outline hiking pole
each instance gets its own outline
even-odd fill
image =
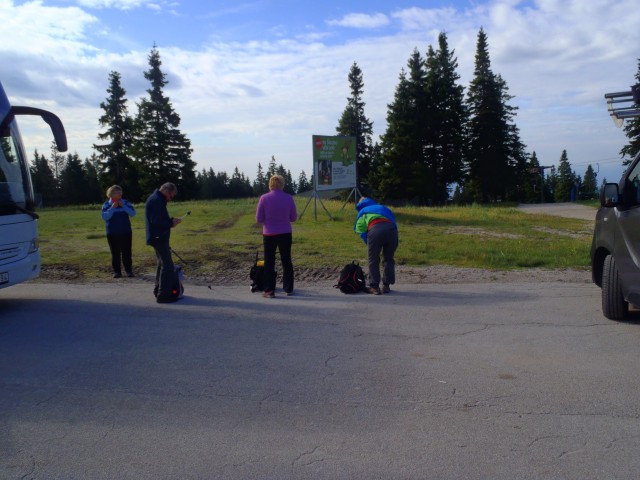
[[[185,265],[186,265],[186,263],[184,259],[179,255],[177,253],[172,247],[170,247],[170,251]]]

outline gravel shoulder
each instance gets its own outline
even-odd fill
[[[544,214],[572,218],[594,221],[597,209],[589,206],[572,203],[565,203],[530,204],[521,204],[517,207],[521,212],[532,214]]]

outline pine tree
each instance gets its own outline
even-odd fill
[[[623,158],[623,165],[629,165],[637,153],[640,152],[640,117],[626,120],[626,124],[624,128],[624,131],[626,135],[631,141],[620,150],[620,154]],[[640,83],[640,59],[638,59],[638,70],[635,76],[636,83]],[[640,108],[640,104],[635,106]]]
[[[228,187],[229,189],[229,196],[232,198],[243,198],[251,196],[253,192],[253,190],[249,181],[244,174],[239,171],[238,167],[235,167],[234,172],[230,178]]]
[[[406,71],[402,68],[392,104],[388,105],[387,118],[387,129],[381,138],[380,149],[381,165],[378,172],[379,181],[377,190],[383,198],[398,199],[424,199],[424,193],[426,173],[426,164],[424,160],[424,130],[423,119],[426,96],[420,96],[420,90],[424,91],[424,73],[422,69],[423,61],[416,49],[407,63],[411,73],[408,79]],[[424,108],[421,113],[420,107]]]
[[[65,164],[60,174],[60,183],[61,199],[62,203],[77,205],[84,203],[85,199],[84,193],[86,186],[86,178],[79,155],[76,153],[72,154],[67,154]]]
[[[584,178],[582,184],[582,197],[586,199],[593,199],[598,197],[598,191],[597,176],[592,167],[590,163],[585,171]]]
[[[49,160],[54,177],[55,181],[56,189],[60,188],[59,187],[60,177],[61,172],[64,167],[65,163],[65,159],[64,155],[60,154],[58,150],[55,142],[52,142],[50,149],[50,158]]]
[[[121,75],[113,70],[109,75],[109,86],[107,90],[109,97],[99,105],[105,112],[99,119],[100,127],[106,127],[106,131],[97,135],[99,140],[109,142],[104,144],[94,144],[93,148],[97,150],[99,154],[101,175],[104,182],[103,188],[116,184],[121,186],[130,200],[139,200],[144,192],[139,191],[138,176],[135,165],[129,154],[132,144],[133,120],[128,114],[126,92],[121,85]]]
[[[364,108],[366,103],[362,100],[364,84],[363,73],[355,61],[350,70],[348,77],[351,94],[347,99],[347,105],[341,116],[338,126],[336,130],[339,135],[356,137],[357,174],[359,184],[368,186],[368,177],[371,170],[371,156],[373,124],[365,115]]]
[[[568,202],[571,198],[571,192],[575,184],[575,178],[568,159],[566,150],[563,150],[560,160],[557,172],[557,180],[554,195],[555,202]]]
[[[37,150],[35,150],[33,163],[30,168],[33,186],[36,197],[38,197],[43,205],[51,205],[55,199],[56,195],[56,183],[53,172],[46,157],[43,155],[39,155]]]
[[[268,186],[269,180],[272,176],[277,174],[277,166],[276,162],[275,155],[272,155],[267,172],[266,181],[268,190]]]
[[[428,105],[426,109],[427,140],[425,145],[426,159],[429,171],[429,197],[439,204],[444,203],[448,198],[449,184],[462,181],[465,143],[465,130],[468,114],[464,101],[464,87],[458,84],[460,77],[456,71],[458,66],[457,60],[454,56],[454,51],[449,51],[446,33],[440,33],[438,39],[438,49],[435,53],[430,45],[428,51],[426,65],[427,69],[426,86]]]
[[[468,90],[467,103],[470,112],[468,163],[468,187],[476,201],[485,202],[505,199],[508,192],[515,190],[518,180],[517,164],[524,166],[524,148],[519,140],[517,128],[510,123],[514,117],[516,108],[507,104],[512,97],[508,95],[506,83],[500,76],[493,73],[489,57],[487,37],[482,27],[478,35],[474,75]]]
[[[528,177],[527,181],[524,187],[524,201],[528,203],[533,203],[544,202],[544,179],[540,167],[536,152],[534,151],[529,158],[527,167]]]
[[[306,174],[304,170],[302,170],[299,176],[298,181],[298,187],[296,193],[301,193],[306,192],[312,189],[313,187],[312,185],[307,178]]]
[[[268,188],[269,178],[266,177],[261,163],[259,163],[257,172],[256,177],[253,183],[253,194],[259,196],[267,192],[268,192]]]
[[[65,157],[57,150],[57,146],[55,142],[51,142],[49,163],[54,176],[54,188],[52,200],[52,204],[59,204],[63,201],[61,193],[61,173],[65,165]]]
[[[559,177],[556,171],[555,167],[551,167],[549,174],[545,177],[545,186],[544,184],[545,191],[544,193],[546,201],[551,201],[551,202],[555,201],[555,196],[558,183]]]
[[[196,195],[197,187],[195,176],[195,163],[191,158],[192,149],[190,140],[179,130],[180,118],[171,105],[169,98],[165,97],[163,89],[167,84],[166,76],[161,70],[161,59],[155,44],[148,58],[150,69],[143,74],[152,85],[147,91],[149,98],[143,98],[138,105],[138,114],[135,120],[135,135],[132,149],[141,167],[142,172],[141,185],[148,193],[165,182],[174,182],[178,188],[182,199],[192,198]]]
[[[380,140],[380,166],[378,170],[378,179],[376,193],[384,199],[406,198],[405,194],[409,189],[408,184],[411,173],[411,165],[416,158],[420,158],[420,144],[413,135],[413,128],[414,118],[410,92],[410,86],[406,71],[402,69],[392,103],[387,108],[387,128]]]
[[[295,194],[297,190],[297,184],[293,180],[290,170],[285,169],[285,168],[281,163],[276,170],[276,174],[280,175],[284,178],[285,182],[284,186],[283,191],[290,194]]]

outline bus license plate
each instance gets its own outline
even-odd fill
[[[9,281],[9,273],[7,272],[0,272],[0,284],[8,283]]]

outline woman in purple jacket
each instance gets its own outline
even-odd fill
[[[270,192],[260,196],[256,212],[256,221],[263,224],[264,263],[265,273],[263,298],[275,298],[275,263],[276,249],[279,250],[283,271],[283,288],[287,295],[292,295],[294,286],[294,271],[291,257],[292,235],[292,229],[291,222],[297,221],[297,212],[295,203],[292,196],[283,191],[285,183],[284,178],[280,175],[273,175],[269,181]]]

